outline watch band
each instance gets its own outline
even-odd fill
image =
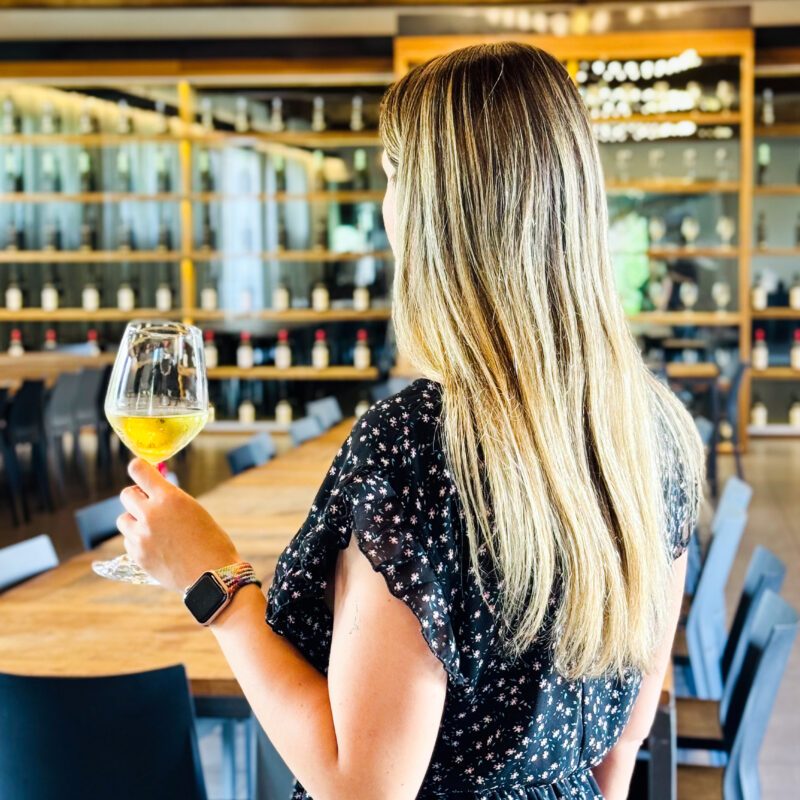
[[[226,587],[230,597],[242,586],[253,583],[260,587],[263,586],[261,582],[256,576],[253,565],[248,562],[239,562],[214,570],[214,572],[222,581]]]

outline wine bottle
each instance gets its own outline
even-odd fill
[[[275,414],[275,419],[277,424],[287,426],[291,424],[293,415],[292,406],[286,398],[281,398],[276,405]]]
[[[172,310],[173,306],[173,295],[170,271],[168,266],[161,267],[161,277],[155,293],[155,307],[160,312],[167,312]]]
[[[370,289],[366,286],[356,285],[353,294],[353,302],[354,310],[361,312],[368,310],[370,306]]]
[[[291,306],[291,293],[289,287],[282,281],[278,283],[273,292],[272,305],[273,310],[281,312],[288,310]]]
[[[216,236],[211,221],[211,213],[209,205],[205,204],[203,207],[203,215],[201,231],[201,242],[200,249],[204,251],[212,251],[216,249]]]
[[[324,282],[318,281],[312,289],[311,304],[313,311],[323,312],[329,310],[330,306],[330,298],[328,289]]]
[[[96,185],[91,153],[86,148],[82,148],[78,155],[78,167],[80,182],[80,193],[91,193],[95,191]]]
[[[371,361],[371,352],[368,342],[368,338],[366,329],[358,329],[356,343],[354,350],[354,365],[356,369],[365,369],[369,368]]]
[[[214,131],[214,120],[212,103],[210,97],[203,97],[200,103],[200,122],[203,128],[209,131]]]
[[[61,177],[58,168],[56,157],[51,151],[45,150],[42,154],[42,188],[44,192],[57,193],[61,191]]]
[[[795,228],[795,246],[800,248],[800,211],[797,217]]]
[[[283,115],[283,108],[282,99],[279,97],[274,97],[271,102],[270,122],[269,127],[272,132],[280,132],[285,129],[285,125]]]
[[[118,111],[117,132],[122,135],[130,135],[133,131],[132,117],[129,105],[125,99],[121,99],[117,105]]]
[[[131,279],[126,268],[123,272],[122,279],[117,291],[117,307],[120,311],[129,312],[133,311],[136,306],[136,293]]]
[[[275,192],[279,194],[287,192],[286,171],[286,161],[284,156],[278,154],[273,157],[273,165],[275,176]]]
[[[355,191],[367,191],[369,188],[369,177],[367,163],[367,154],[364,148],[359,148],[354,151],[354,176],[353,183]]]
[[[46,351],[54,351],[58,348],[56,330],[51,328],[46,330],[45,335],[45,340],[42,348]]]
[[[14,135],[20,133],[21,129],[21,122],[12,99],[8,97],[3,101],[2,110],[2,123],[0,126],[0,131],[4,135]]]
[[[5,249],[8,251],[23,251],[25,248],[25,237],[23,229],[17,227],[16,221],[12,218],[9,222],[7,230],[6,242]]]
[[[10,342],[8,350],[8,355],[12,357],[22,357],[25,351],[24,348],[21,333],[19,329],[13,329],[10,334]]]
[[[43,311],[53,312],[57,310],[59,306],[60,296],[55,277],[50,270],[45,277],[41,292],[41,307]]]
[[[44,242],[43,249],[46,251],[61,251],[62,239],[60,227],[58,220],[51,220],[45,225],[44,236]]]
[[[764,248],[767,244],[767,239],[766,216],[764,211],[760,211],[757,218],[756,239],[756,244],[758,248]]]
[[[329,366],[330,358],[330,354],[325,331],[322,329],[315,330],[315,340],[312,349],[312,366],[317,369],[324,369]]]
[[[288,330],[281,328],[278,332],[278,338],[274,353],[275,366],[279,369],[287,369],[291,367],[292,361],[292,353],[288,335]]]
[[[116,163],[118,191],[122,193],[130,193],[132,190],[132,180],[130,156],[128,152],[127,147],[123,145],[118,149],[116,157]]]
[[[768,425],[768,411],[766,406],[762,399],[756,394],[751,410],[750,419],[750,425],[761,427]]]
[[[762,123],[766,126],[772,126],[775,122],[774,94],[771,88],[767,88],[763,90],[762,101]]]
[[[789,291],[789,307],[795,310],[800,310],[800,273],[795,273],[792,284]]]
[[[214,192],[214,178],[212,173],[212,169],[210,153],[207,149],[201,149],[198,153],[198,164],[200,180],[200,188],[202,193],[210,193]]]
[[[793,334],[793,342],[790,351],[790,364],[792,369],[800,371],[800,328],[796,328]]]
[[[20,311],[24,305],[24,293],[16,269],[12,267],[11,274],[5,292],[5,306],[8,311]]]
[[[313,105],[311,126],[311,130],[315,132],[321,132],[326,130],[327,126],[325,115],[325,102],[323,96],[316,96],[313,100]]]
[[[327,209],[324,209],[315,217],[314,224],[313,249],[317,251],[323,251],[328,249],[328,228]]]
[[[759,328],[755,330],[755,342],[751,353],[752,366],[754,370],[764,370],[768,368],[769,364],[769,351],[765,337],[765,332],[763,328]]]
[[[283,204],[278,204],[276,210],[277,223],[276,240],[276,249],[279,251],[283,251],[288,249],[288,240],[285,216],[285,209]]]
[[[119,227],[118,238],[118,244],[117,249],[121,252],[129,252],[135,250],[135,245],[132,230],[129,224],[124,220],[122,220]]]
[[[87,208],[86,213],[82,220],[80,231],[80,250],[88,252],[96,250],[97,244],[97,232],[93,221]]]
[[[90,268],[88,279],[82,290],[81,297],[81,302],[83,310],[90,312],[95,312],[99,309],[101,297],[99,282],[97,275],[94,269]]]
[[[751,308],[754,310],[762,310],[766,309],[768,302],[768,297],[766,288],[763,283],[762,278],[760,274],[756,274],[754,283],[751,289]]]
[[[97,120],[93,110],[93,99],[87,98],[83,103],[80,114],[78,127],[80,135],[89,135],[98,132],[99,128]]]
[[[318,149],[313,151],[312,162],[311,192],[320,192],[324,191],[325,185],[324,171],[325,161],[324,152]]]
[[[243,380],[240,392],[240,401],[237,412],[238,420],[241,424],[253,424],[256,419],[256,410],[251,398],[251,383]]]
[[[155,155],[155,164],[157,188],[157,192],[161,194],[166,194],[171,192],[171,177],[169,169],[167,154],[163,148],[157,148]]]
[[[246,133],[250,131],[251,125],[247,99],[242,96],[236,98],[236,108],[234,122],[234,128],[237,133]]]
[[[101,354],[101,350],[98,339],[98,332],[94,329],[89,329],[87,332],[87,349],[90,356],[98,356]]]
[[[209,272],[205,285],[201,290],[200,295],[200,306],[203,311],[216,311],[218,307],[218,296],[217,283],[213,275]]]
[[[166,113],[166,105],[164,101],[160,100],[156,100],[154,106],[154,112],[157,118],[157,122],[155,128],[155,133],[158,135],[165,135],[169,133],[169,120]]]
[[[20,193],[24,191],[23,175],[16,148],[10,147],[6,150],[4,159],[6,192],[11,193]]]
[[[159,224],[157,243],[156,250],[160,252],[170,252],[173,248],[173,241],[171,228],[166,220],[162,219]]]
[[[204,330],[204,345],[205,361],[207,369],[215,369],[218,365],[218,350],[214,338],[214,332],[211,330]]]
[[[349,128],[350,130],[358,132],[364,129],[363,108],[363,97],[356,95],[352,98]]]
[[[251,369],[254,365],[254,352],[251,340],[251,334],[247,331],[243,331],[240,336],[240,342],[236,353],[237,366],[241,369]]]
[[[757,150],[757,169],[756,184],[760,186],[766,184],[766,178],[771,159],[771,149],[769,143],[759,143]]]
[[[796,427],[800,427],[800,396],[793,394],[791,398],[791,403],[789,409],[788,417],[789,425]]]

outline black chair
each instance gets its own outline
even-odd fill
[[[98,438],[98,461],[100,457],[99,436],[101,427],[108,425],[103,409],[107,379],[105,370],[100,368],[84,368],[80,373],[80,381],[75,410],[75,420],[77,431],[88,429],[92,430]]]
[[[8,443],[6,435],[7,423],[6,416],[9,404],[9,393],[7,389],[0,387],[0,461],[5,472],[5,480],[4,485],[8,498],[13,524],[18,526],[23,515],[21,510],[22,492],[22,479],[18,460],[15,452]]]
[[[44,415],[44,427],[47,439],[48,452],[51,457],[57,490],[62,504],[66,499],[66,481],[67,469],[64,447],[64,436],[70,436],[72,440],[74,469],[84,489],[89,488],[84,464],[78,439],[78,425],[75,414],[80,390],[81,377],[79,373],[61,373],[47,398]]]
[[[44,678],[0,674],[0,797],[33,800],[89,800],[107,798],[118,800],[166,799],[207,800],[196,737],[194,715],[185,670],[181,665],[144,673],[96,678]]]
[[[29,539],[0,549],[0,592],[4,591],[42,573],[58,566],[59,561],[51,540],[47,534],[42,534]]]
[[[116,524],[117,517],[125,511],[118,494],[105,500],[86,506],[75,511],[75,519],[85,551],[91,550],[103,542],[119,533]]]
[[[741,448],[739,438],[740,404],[740,394],[744,376],[749,366],[748,362],[740,362],[732,379],[725,401],[725,414],[732,428],[732,443],[737,475],[741,480],[745,481],[741,459]]]
[[[42,506],[48,510],[54,511],[48,466],[47,447],[44,425],[45,386],[42,380],[26,380],[13,397],[6,416],[5,441],[5,450],[12,450],[15,458],[17,454],[17,446],[31,446],[31,462],[33,477]],[[29,510],[24,490],[21,496],[25,520],[29,519]]]

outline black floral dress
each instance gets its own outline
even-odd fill
[[[355,424],[334,459],[303,525],[280,557],[268,596],[267,620],[274,630],[290,639],[319,671],[327,671],[332,632],[332,617],[324,598],[337,556],[353,535],[375,570],[382,573],[392,594],[404,601],[419,619],[422,636],[448,672],[448,686],[440,733],[418,798],[462,798],[466,800],[550,800],[556,798],[603,798],[589,767],[598,764],[623,732],[641,683],[642,674],[630,670],[624,679],[567,681],[554,671],[548,651],[535,648],[513,664],[498,654],[492,591],[482,599],[472,570],[461,523],[463,511],[448,471],[437,426],[441,397],[439,384],[421,378],[391,397],[375,404]],[[686,503],[680,480],[671,480],[665,485],[675,527],[670,546],[676,558],[687,545]],[[296,783],[292,800],[307,800],[308,794]]]

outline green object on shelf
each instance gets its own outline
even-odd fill
[[[617,288],[626,314],[634,314],[642,311],[643,297],[643,290],[649,278],[649,259],[647,252],[649,244],[646,219],[632,211],[617,216],[612,222],[609,229],[609,249],[614,269]]]

